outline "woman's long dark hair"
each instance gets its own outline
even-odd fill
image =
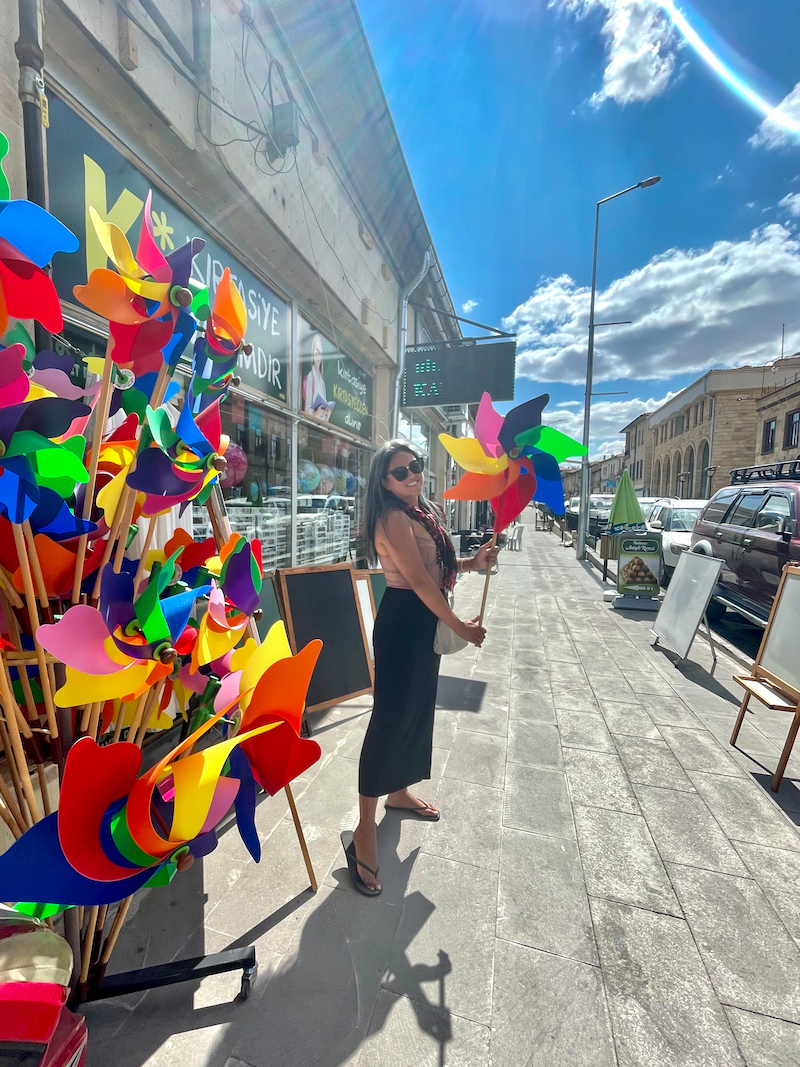
[[[408,453],[418,459],[424,459],[423,454],[410,442],[396,439],[386,443],[377,450],[372,460],[366,494],[365,509],[365,546],[368,563],[372,566],[378,562],[375,540],[377,525],[386,512],[393,509],[405,510],[406,504],[392,492],[383,486],[382,481],[387,476],[390,460],[400,452]],[[419,505],[423,511],[432,511],[431,507],[424,495],[420,494]]]

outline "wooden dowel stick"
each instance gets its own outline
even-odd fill
[[[104,967],[108,962],[112,953],[122,927],[133,897],[131,896],[121,901],[119,905],[100,957],[100,966]]]
[[[141,722],[134,743],[141,748],[149,726],[149,722],[155,710],[157,709],[166,680],[164,678],[154,684],[148,696]]]
[[[36,764],[37,775],[38,779],[44,812],[45,816],[50,815],[52,811],[48,791],[46,780],[45,769],[42,764]]]
[[[100,453],[100,448],[107,423],[112,395],[112,366],[111,353],[114,343],[109,335],[107,345],[99,395],[94,410],[94,422],[89,471],[89,478],[86,488],[82,512],[83,519],[89,519],[94,497]],[[82,535],[79,539],[73,580],[72,601],[73,606],[79,602],[88,539],[88,535]]]
[[[24,535],[19,524],[12,524],[12,529],[22,574],[27,609],[33,633],[34,647],[39,668],[40,686],[43,693],[51,739],[58,739],[58,727],[44,651],[36,638],[35,632],[38,622],[38,616],[31,572]]]
[[[6,825],[14,838],[17,839],[20,837],[22,832],[17,823],[3,801],[0,805],[0,817]]]
[[[20,610],[24,607],[22,600],[10,579],[2,567],[0,567],[0,588],[15,609]]]
[[[5,721],[4,726],[7,731],[14,763],[18,772],[23,793],[33,821],[39,821],[39,813],[28,768],[27,757],[25,753],[21,738],[19,718],[23,718],[11,691],[4,663],[3,668],[0,672],[0,694],[5,712]]]
[[[0,776],[0,796],[5,807],[22,834],[28,828],[28,824],[22,812],[22,805],[15,803],[10,791],[1,773]],[[11,763],[9,760],[9,771],[11,768]],[[12,786],[13,784],[13,774],[12,776]]]
[[[317,892],[318,885],[308,849],[292,792],[289,783],[285,787],[285,791],[294,823],[296,832],[303,856],[310,882],[311,887],[313,892]]]
[[[28,551],[30,564],[36,588],[38,599],[44,613],[50,615],[50,607],[48,595],[46,591],[43,575],[33,534],[29,521],[25,521],[22,527]]]
[[[115,513],[115,518],[105,544],[92,595],[92,599],[96,601],[99,597],[103,571],[110,559],[121,528],[125,508],[124,506],[127,498],[124,490]]]
[[[93,704],[88,727],[87,735],[96,741],[98,733],[100,718],[105,701],[100,701]]]
[[[0,793],[23,833],[30,824],[25,814],[26,806],[25,797],[9,738],[4,721],[0,717],[0,742],[4,751],[16,799],[16,805],[13,801],[4,780],[0,777]]]
[[[127,546],[128,537],[131,527],[132,520],[137,494],[135,490],[127,486],[127,494],[125,498],[125,505],[119,532],[119,536],[113,569],[115,573],[119,573]],[[131,470],[135,469],[133,464]]]
[[[146,558],[149,552],[154,534],[157,520],[157,516],[150,516],[148,528],[133,583],[134,595],[136,595],[142,576],[146,566]]]
[[[88,976],[94,940],[94,936],[96,928],[99,911],[99,906],[92,906],[89,912],[89,916],[82,951],[82,963],[79,981],[81,985],[85,985],[88,980]]]
[[[492,567],[487,565],[487,570],[484,587],[480,611],[479,618],[479,625],[483,626],[483,621],[488,595]],[[490,551],[495,548],[497,540],[497,533],[495,532],[492,537],[490,544]]]
[[[121,701],[115,717],[114,730],[112,741],[112,743],[118,742],[122,728],[127,708],[130,706],[122,702]]]

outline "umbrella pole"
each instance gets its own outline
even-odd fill
[[[491,572],[491,565],[487,569],[483,593],[479,617],[478,624],[482,626],[487,602]],[[495,548],[497,540],[497,532],[495,532],[490,543],[490,550]]]

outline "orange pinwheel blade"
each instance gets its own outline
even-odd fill
[[[480,501],[485,500],[490,500],[499,496],[518,480],[520,471],[519,465],[511,460],[506,470],[494,475],[465,472],[455,486],[445,491],[443,495],[447,499]]]

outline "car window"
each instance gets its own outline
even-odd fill
[[[764,492],[744,492],[726,520],[727,524],[749,527],[753,526],[755,514],[764,499]]]
[[[791,500],[784,494],[771,493],[767,498],[764,505],[755,517],[753,525],[761,531],[776,533],[780,531],[791,516]]]
[[[695,522],[700,513],[701,508],[676,508],[672,510],[665,528],[674,532],[678,531],[689,532],[693,530]]]
[[[703,513],[703,520],[707,522],[714,523],[721,522],[732,502],[738,493],[738,489],[734,487],[729,487],[718,492],[707,505]]]

